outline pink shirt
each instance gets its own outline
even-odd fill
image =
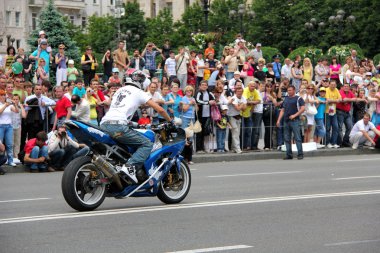
[[[340,70],[341,66],[342,65],[338,64],[337,65],[335,68],[334,65],[330,65],[330,69],[334,72],[338,72]],[[339,78],[339,75],[338,74],[334,74],[329,77],[335,79]]]

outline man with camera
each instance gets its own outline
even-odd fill
[[[59,170],[63,170],[66,165],[72,160],[81,156],[85,156],[89,152],[89,148],[84,144],[80,144],[76,142],[68,135],[66,131],[66,127],[63,125],[58,127],[58,130],[54,131],[48,142],[48,151],[50,159],[51,166]]]

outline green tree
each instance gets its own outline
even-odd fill
[[[116,46],[117,33],[117,29],[115,26],[116,21],[114,17],[109,16],[98,17],[94,15],[88,19],[87,34],[87,38],[89,45],[93,47],[93,51],[101,54],[105,52],[108,48]]]
[[[120,17],[121,32],[124,36],[129,34],[133,35],[126,39],[127,48],[128,50],[141,49],[144,47],[143,42],[145,38],[147,33],[146,28],[146,22],[144,18],[144,13],[140,10],[139,5],[136,0],[133,2],[128,2],[124,5],[125,11],[125,15],[121,19]]]
[[[38,30],[33,31],[28,39],[28,43],[33,52],[37,48],[38,44],[38,36],[39,30],[43,30],[48,37],[48,41],[49,45],[53,50],[53,57],[58,51],[58,46],[63,43],[66,47],[66,54],[70,59],[79,60],[79,51],[75,41],[69,36],[69,32],[67,24],[64,20],[61,13],[57,11],[55,6],[53,0],[49,0],[47,6],[43,9],[39,18]],[[53,84],[55,81],[55,74],[50,67],[50,80]]]
[[[173,33],[173,18],[171,13],[169,9],[165,8],[165,9],[161,10],[155,18],[147,19],[147,36],[144,43],[145,44],[149,42],[153,42],[158,46],[162,45],[166,39],[170,39]]]

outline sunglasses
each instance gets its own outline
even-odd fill
[[[309,90],[313,90],[315,88],[306,88]]]

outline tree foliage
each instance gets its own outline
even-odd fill
[[[172,36],[173,32],[173,17],[169,9],[165,8],[165,9],[161,10],[155,18],[151,18],[146,21],[147,25],[147,29],[149,32],[145,38],[144,41],[145,41],[144,45],[149,42],[154,42],[158,47],[158,45],[162,45],[166,39],[168,39]]]
[[[89,43],[92,47],[94,52],[100,53],[104,53],[107,49],[116,45],[115,41],[117,37],[117,29],[115,26],[116,21],[114,17],[109,16],[98,17],[94,15],[88,19],[87,34],[87,38]]]

